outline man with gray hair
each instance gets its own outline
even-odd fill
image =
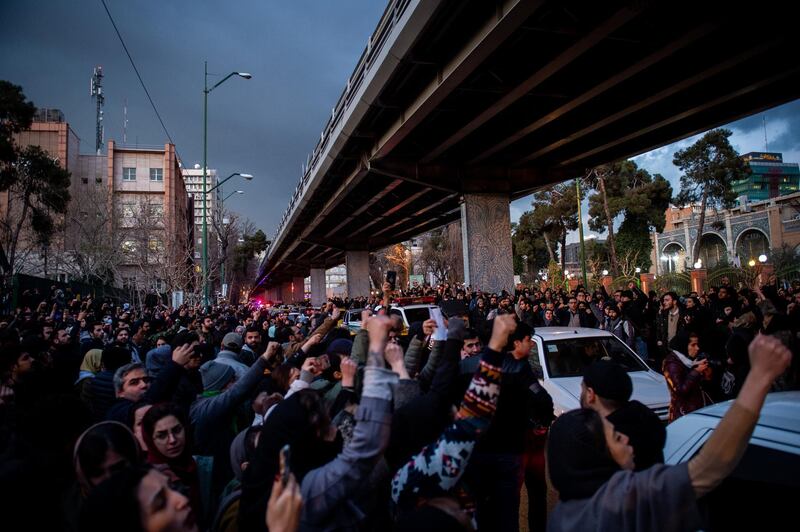
[[[116,371],[113,378],[115,393],[117,400],[109,409],[106,415],[106,419],[120,422],[129,426],[131,419],[131,412],[133,407],[137,402],[142,401],[152,404],[170,399],[176,388],[185,366],[189,363],[193,350],[189,343],[173,350],[171,358],[173,363],[168,370],[161,371],[157,377],[158,381],[154,382],[148,373],[144,364],[136,362],[119,367]]]

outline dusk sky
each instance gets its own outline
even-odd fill
[[[234,195],[225,205],[251,220],[271,238],[300,175],[301,165],[315,144],[330,113],[386,5],[381,0],[295,0],[285,3],[271,0],[203,1],[105,0],[112,13],[187,168],[202,161],[202,107],[203,61],[208,60],[210,72],[223,76],[234,70],[252,72],[253,80],[231,79],[209,96],[209,166],[224,176],[237,171],[255,174],[253,182],[229,181],[225,191],[245,190],[245,195]],[[105,138],[123,142],[123,106],[127,99],[128,117],[127,144],[163,145],[167,140],[99,0],[3,0],[0,4],[0,18],[5,24],[0,36],[0,77],[22,86],[26,96],[38,106],[60,108],[81,140],[82,153],[94,151],[94,103],[89,94],[89,82],[94,66],[102,65],[105,76]],[[785,162],[800,162],[800,103],[796,101],[765,112],[770,151],[783,151]],[[672,153],[697,139],[690,138],[636,157],[637,164],[668,178],[677,190],[678,171],[672,164]],[[764,133],[761,114],[731,124],[733,146],[740,152],[764,150]],[[512,221],[529,207],[530,197],[511,203]],[[210,84],[221,78],[209,77]]]

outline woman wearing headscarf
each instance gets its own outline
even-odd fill
[[[196,516],[202,516],[201,491],[197,465],[191,453],[191,446],[189,440],[189,423],[184,410],[172,403],[161,403],[150,408],[142,419],[142,435],[147,447],[147,462],[169,478],[174,487],[188,497]]]
[[[737,466],[746,448],[757,421],[766,396],[773,382],[789,366],[792,353],[774,338],[759,336],[750,345],[749,352],[753,365],[740,393],[705,444],[696,455],[687,462],[672,466],[657,464],[643,471],[634,472],[633,452],[626,436],[616,431],[612,423],[590,409],[579,409],[568,412],[559,417],[552,426],[547,451],[548,467],[552,484],[559,493],[559,503],[549,517],[548,530],[614,530],[619,531],[650,530],[678,531],[704,528],[696,501],[716,488]]]
[[[79,375],[75,385],[77,391],[82,401],[89,405],[91,404],[90,386],[91,380],[102,368],[102,349],[90,349],[85,355],[79,369]]]
[[[73,465],[77,481],[74,488],[65,493],[63,504],[64,518],[70,529],[77,530],[78,514],[85,500],[96,486],[112,476],[115,472],[130,466],[137,466],[140,462],[139,448],[133,433],[124,425],[115,421],[104,421],[91,426],[80,435],[75,444],[73,455]]]

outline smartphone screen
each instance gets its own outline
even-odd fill
[[[290,464],[290,446],[287,444],[281,448],[279,458],[279,463],[282,486],[286,486],[289,479],[289,475],[291,471]]]

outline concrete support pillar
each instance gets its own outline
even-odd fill
[[[369,268],[369,251],[346,251],[346,258],[347,294],[349,298],[362,297],[369,297],[370,293]]]
[[[725,210],[725,224],[726,244],[728,255],[728,260],[731,264],[736,254],[734,244],[731,220],[731,214],[729,210]]]
[[[695,259],[693,255],[693,242],[691,241],[689,228],[688,219],[683,221],[684,227],[684,234],[686,245],[685,253],[688,258],[689,264],[692,265],[695,263]],[[700,235],[697,236],[700,238]]]
[[[310,274],[311,278],[311,302],[312,306],[317,307],[322,306],[327,301],[326,284],[326,272],[325,268],[311,268]]]
[[[485,292],[499,292],[504,289],[513,294],[514,285],[512,248],[509,203],[509,196],[504,194],[465,194],[461,209],[461,224],[465,283],[474,289],[478,288]]]
[[[305,298],[305,277],[294,277],[291,284],[292,292],[292,303],[301,303]]]
[[[279,286],[274,286],[267,290],[267,299],[274,304],[281,299],[280,288]]]
[[[284,303],[290,303],[292,299],[292,290],[291,286],[292,284],[290,280],[281,284],[280,288],[281,296],[281,301]]]

